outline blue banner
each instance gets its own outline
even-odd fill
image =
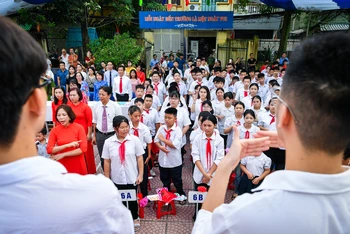
[[[191,29],[198,30],[211,29],[222,30],[220,29],[229,30],[233,30],[233,12],[225,11],[199,11],[191,12],[183,11],[169,12],[139,11],[139,21],[141,29]]]

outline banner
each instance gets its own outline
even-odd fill
[[[189,12],[185,11],[167,12],[141,11],[139,13],[139,21],[141,29],[182,29],[205,30],[213,29],[218,30],[233,30],[233,12],[225,11],[199,11]]]

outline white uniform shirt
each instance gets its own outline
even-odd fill
[[[68,55],[67,53],[65,57],[62,53],[61,58],[61,60],[59,60],[65,63],[65,67],[68,71],[69,69]]]
[[[110,100],[106,105],[107,123],[107,132],[112,132],[114,131],[113,124],[113,118],[118,115],[122,115],[122,111],[120,105],[117,103]],[[92,122],[96,124],[96,128],[101,132],[102,132],[102,118],[104,109],[101,101],[97,102],[96,101],[93,110],[93,118]]]
[[[261,85],[260,84],[259,82],[258,85],[259,87],[258,94],[262,99],[263,104],[265,102],[268,95],[269,90],[269,86],[267,84]]]
[[[217,100],[212,101],[213,111],[214,109],[214,114],[216,114],[219,108],[221,108],[225,105],[225,101],[223,99],[221,102],[216,99]]]
[[[211,101],[217,100],[216,91],[218,90],[214,87],[210,92]],[[228,92],[228,89],[226,88],[224,88],[224,93]]]
[[[207,143],[208,141],[205,133],[203,132],[196,136],[196,137],[193,142],[192,146],[192,150],[191,154],[193,159],[193,162],[195,165],[196,161],[200,161],[205,171],[208,172],[215,162],[217,166],[223,158],[225,154],[224,147],[224,141],[222,137],[216,132],[214,130],[214,132],[210,138],[211,138],[210,145],[211,143],[211,162],[208,166],[206,155],[206,149]],[[196,183],[200,184],[203,177],[203,175],[200,171],[197,166],[195,166],[193,174],[193,178]],[[208,184],[209,186],[211,182],[211,179]]]
[[[202,103],[203,101],[199,98],[200,99],[196,99],[195,104],[195,115],[197,118],[203,108],[202,107]]]
[[[129,133],[130,135],[134,135],[135,130],[137,130],[139,135],[138,137],[140,141],[141,142],[144,149],[146,149],[147,145],[148,144],[152,143],[152,136],[151,136],[149,128],[144,124],[141,122],[139,122],[139,124],[137,128],[133,126],[132,122],[130,120],[129,122],[130,128]]]
[[[120,159],[119,148],[121,143],[115,134],[109,138],[105,140],[104,146],[103,147],[102,158],[111,160],[111,180],[116,184],[126,185],[127,184],[135,184],[138,174],[138,170],[137,157],[142,157],[145,152],[142,146],[141,142],[138,137],[128,134],[124,140],[126,140],[125,147],[126,151],[125,152],[125,163],[123,166]]]
[[[182,139],[182,131],[175,123],[171,128],[172,130],[170,134],[170,140],[175,147],[176,148],[172,148],[164,144],[158,137],[159,134],[162,134],[165,139],[166,135],[166,131],[165,133],[166,126],[164,125],[160,126],[156,135],[154,139],[154,142],[160,142],[161,145],[166,147],[170,152],[166,153],[161,150],[159,152],[159,156],[158,161],[160,166],[166,168],[173,168],[181,165],[182,163],[181,151]]]
[[[271,165],[271,159],[268,157],[263,153],[261,153],[261,155],[257,157],[255,156],[249,156],[245,157],[241,160],[241,164],[245,166],[246,166],[247,170],[254,176],[258,176],[262,175],[265,169],[270,169]]]
[[[239,119],[236,118],[235,114],[233,114],[225,119],[224,128],[225,129],[229,127],[234,125],[239,126],[243,125],[244,123],[244,118],[243,116]],[[232,140],[234,132],[233,129],[226,135],[228,135],[227,140],[227,148],[230,148],[232,144]]]
[[[242,81],[238,81],[234,84],[233,91],[234,92],[237,94],[238,90],[245,88],[244,87],[244,85]]]
[[[266,128],[270,130],[270,128],[271,124],[270,124],[273,117],[270,116],[271,113],[270,112],[266,112],[266,113],[259,115],[258,124],[258,126],[263,126],[261,127]],[[275,117],[275,122],[276,120],[276,115]]]
[[[164,94],[165,96],[167,91],[165,85],[161,82],[160,82],[156,84],[154,83],[152,83],[153,89],[154,87],[154,92],[159,99],[161,105],[163,104],[164,100]],[[157,92],[156,85],[158,88],[158,94]],[[154,96],[153,98],[153,102],[155,102]]]
[[[148,114],[147,111],[143,110],[144,122],[143,122],[149,129],[152,136],[155,136],[156,130],[156,124],[160,123],[158,111],[155,109],[151,107]]]
[[[56,233],[60,234],[71,233],[121,233],[134,234],[133,222],[131,214],[126,207],[122,204],[118,190],[111,181],[102,175],[88,175],[82,176],[78,174],[70,174],[61,163],[40,156],[36,156],[22,159],[9,163],[0,166],[0,227],[1,233]]]
[[[249,92],[248,88],[247,90],[244,89],[244,87],[240,89],[239,89],[236,94],[235,99],[235,100],[240,101],[242,101],[245,96],[244,95],[244,94],[246,90],[247,94],[249,97]]]
[[[249,134],[249,138],[247,139],[254,139],[253,134],[258,132],[259,131],[261,130],[256,126],[252,125],[250,129],[246,129],[243,124],[242,125],[238,127],[239,132],[240,130],[239,138],[242,139],[246,139],[245,137],[248,130]]]
[[[338,174],[319,174],[306,172],[285,170],[281,171],[277,171],[267,176],[259,187],[253,190],[262,192],[251,194],[244,194],[238,197],[229,204],[223,204],[216,208],[213,213],[205,210],[200,210],[191,234],[197,234],[208,233],[212,234],[227,233],[236,233],[240,234],[249,233],[290,234],[303,233],[332,234],[344,234],[349,232],[350,228],[350,223],[348,223],[350,202],[350,171],[348,167],[344,167],[345,171]],[[271,225],[271,219],[274,223],[273,228]]]
[[[169,96],[167,96],[164,100],[164,101],[161,108],[163,110],[167,108],[169,103]],[[184,108],[187,109],[186,101],[184,97],[182,96],[180,96],[180,100],[183,105]]]
[[[121,92],[119,84],[120,84],[120,79],[121,79],[119,75],[113,79],[113,95],[116,101],[116,93],[121,94],[129,94],[129,102],[132,98],[132,86],[129,77],[125,76],[122,77],[122,92]]]
[[[220,134],[225,135],[224,132],[224,126],[226,118],[231,116],[235,114],[234,108],[235,107],[231,106],[228,108],[224,106],[226,105],[222,105],[221,108],[218,108],[216,113],[215,115],[217,116],[222,115],[225,117],[218,121],[218,129],[220,133]]]
[[[193,81],[190,85],[190,86],[188,90],[189,93],[193,93],[195,89],[195,86],[198,85],[204,86],[208,86],[207,80],[206,82],[203,78],[202,82],[200,82],[197,80],[198,81]]]
[[[245,97],[242,99],[241,98],[241,102],[243,102],[245,106],[245,110],[250,109],[252,109],[253,105],[253,98],[249,93],[249,95]]]

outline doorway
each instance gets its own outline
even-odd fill
[[[189,56],[191,56],[194,58],[199,57],[203,57],[208,58],[211,53],[216,49],[216,37],[189,37],[188,42],[188,46]]]

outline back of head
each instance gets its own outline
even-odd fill
[[[297,132],[304,147],[313,150],[318,150],[333,154],[343,152],[350,139],[350,125],[347,123],[350,118],[350,109],[348,103],[350,96],[350,76],[349,78],[350,67],[347,65],[350,64],[350,33],[333,33],[311,38],[303,42],[293,53],[284,80],[281,96],[294,112]]]
[[[9,146],[14,140],[19,123],[23,105],[24,105],[30,94],[32,89],[39,84],[40,77],[47,70],[46,58],[45,54],[40,46],[30,35],[9,19],[4,17],[0,17],[0,68],[2,72],[0,91],[1,109],[0,116],[1,121],[0,128],[0,146]]]

